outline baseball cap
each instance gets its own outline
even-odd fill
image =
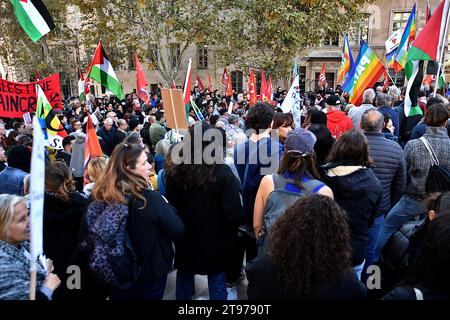
[[[328,105],[334,106],[341,105],[341,103],[340,98],[336,95],[331,95],[331,96],[327,98],[326,103]]]
[[[295,155],[306,156],[312,154],[314,151],[314,145],[317,139],[315,135],[311,132],[302,128],[297,128],[288,133],[284,146],[285,152],[290,155]]]

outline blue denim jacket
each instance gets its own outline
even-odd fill
[[[6,167],[0,174],[0,194],[14,194],[22,196],[24,195],[24,177],[28,174],[20,169],[10,167]]]

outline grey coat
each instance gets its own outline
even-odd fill
[[[77,133],[72,133],[76,138],[73,144],[72,150],[72,154],[70,164],[70,168],[72,169],[74,178],[75,177],[83,177],[84,171],[84,155],[86,135],[84,133],[81,132]]]
[[[18,247],[6,242],[0,240],[0,300],[28,300],[29,296],[30,282],[30,260],[25,256],[29,244],[26,242]],[[38,263],[37,270],[37,283],[36,288],[40,290],[45,279],[45,271]]]
[[[419,139],[410,140],[406,145],[404,150],[410,179],[407,189],[407,195],[417,200],[424,200],[426,197],[425,184],[431,164],[431,160],[428,152],[423,142]],[[446,128],[442,127],[427,127],[426,133],[423,136],[430,144],[436,154],[440,164],[450,170],[450,139],[448,136]]]
[[[385,215],[399,200],[405,191],[407,174],[405,157],[402,149],[399,144],[386,138],[383,133],[366,132],[365,134],[368,140],[369,144],[370,155],[374,162],[373,169],[376,176],[380,181],[382,186],[382,195],[378,212],[377,212],[376,216]]]

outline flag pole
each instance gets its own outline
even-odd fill
[[[36,300],[36,259],[33,258],[31,263],[30,274],[30,283],[29,300]]]
[[[394,86],[398,89],[397,85],[396,87],[396,82],[394,81],[389,73],[388,68],[385,67],[386,74],[387,74],[389,78],[392,82]]]
[[[444,8],[447,7],[445,24],[444,33],[443,33],[439,43],[439,55],[440,53],[439,61],[439,65],[436,76],[436,81],[433,96],[434,97],[436,96],[439,82],[439,75],[443,65],[442,61],[444,57],[444,52],[445,47],[444,42],[447,37],[449,19],[449,15],[450,11],[448,5],[448,1],[450,0],[445,0],[447,4],[444,4]]]

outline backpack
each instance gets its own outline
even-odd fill
[[[311,179],[307,181],[301,181],[301,188],[300,192],[295,192],[287,190],[289,185],[296,185],[295,180],[290,178],[286,178],[278,174],[273,174],[272,176],[274,184],[274,190],[270,193],[265,206],[264,213],[264,235],[258,239],[258,255],[263,252],[267,252],[267,245],[268,241],[264,241],[268,236],[272,227],[275,223],[285,212],[293,204],[301,197],[318,192],[325,184],[319,180]]]
[[[93,202],[88,208],[86,216],[87,228],[87,235],[86,239],[88,255],[88,263],[90,268],[97,277],[108,287],[122,289],[128,289],[136,282],[141,272],[141,268],[136,261],[137,257],[135,253],[127,231],[126,225],[128,214],[128,204],[97,202]]]
[[[426,181],[425,189],[427,194],[435,192],[443,192],[450,191],[450,171],[445,167],[440,165],[437,157],[434,151],[428,141],[423,137],[419,138],[423,142],[429,153],[431,161],[431,165]]]

